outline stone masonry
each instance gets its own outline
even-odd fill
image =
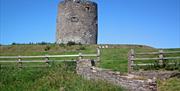
[[[56,37],[56,43],[60,44],[61,43],[67,44],[68,42],[72,42],[84,44],[97,44],[98,23],[97,11],[97,4],[94,2],[86,0],[63,0],[65,1],[61,1],[58,6],[57,24]]]
[[[138,76],[131,74],[124,75],[119,72],[115,72],[110,70],[98,68],[96,67],[94,67],[90,64],[93,63],[89,60],[87,59],[84,59],[77,61],[77,64],[76,68],[77,74],[82,75],[84,78],[89,79],[98,80],[102,80],[106,81],[115,85],[121,86],[128,90],[129,91],[157,91],[157,87],[155,79],[148,79],[142,78],[139,76]]]

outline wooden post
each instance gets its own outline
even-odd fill
[[[100,61],[100,50],[101,49],[97,48],[97,61]]]
[[[133,69],[132,65],[134,64],[134,58],[135,56],[134,49],[131,49],[128,54],[128,73],[131,73]]]
[[[45,58],[45,62],[48,68],[49,64],[49,58],[46,54]]]
[[[22,64],[21,59],[22,61],[21,56],[18,56],[18,61],[17,59],[18,65],[19,66],[17,67],[22,68]]]
[[[163,54],[163,50],[159,50],[159,65],[162,66],[163,64],[163,57],[164,59]]]
[[[83,59],[82,58],[82,53],[79,53],[79,60]]]

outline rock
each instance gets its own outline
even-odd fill
[[[81,75],[87,79],[97,80],[101,80],[108,81],[108,82],[113,84],[116,85],[121,86],[127,89],[129,90],[127,91],[156,91],[156,84],[153,79],[143,80],[136,79],[136,78],[140,77],[133,74],[129,74],[126,76],[120,75],[119,76],[120,72],[113,72],[115,71],[100,68],[94,67],[87,65],[78,65],[81,64],[90,64],[90,62],[88,62],[88,60],[83,59],[78,62],[77,63],[77,71],[79,75]]]
[[[120,72],[115,72],[115,74],[120,75]]]
[[[147,81],[148,83],[152,83],[154,81],[152,79],[148,79]]]

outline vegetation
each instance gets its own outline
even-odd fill
[[[142,62],[144,61],[139,61],[137,62],[136,60],[135,64],[138,63],[150,63],[153,65],[145,66],[140,66],[142,67],[138,66],[135,66],[135,70],[143,69],[144,70],[171,70],[169,71],[178,70],[180,71],[180,60],[178,59],[174,60],[176,59],[171,60],[173,59],[169,60],[163,60],[163,65],[159,65],[159,60],[149,60]],[[136,55],[136,57],[140,58],[144,57],[147,58],[157,58],[160,56],[157,54],[153,54],[151,55]],[[163,54],[163,57],[180,57],[180,54],[179,53],[176,53],[172,54]],[[167,52],[180,51],[180,48],[176,48],[172,49],[163,49],[164,52]]]
[[[122,89],[118,87],[114,86],[102,81],[89,81],[85,80],[81,77],[75,74],[74,70],[70,69],[73,68],[73,67],[63,63],[61,64],[54,64],[55,66],[48,68],[43,69],[41,68],[34,70],[34,68],[16,69],[18,68],[4,68],[0,70],[0,90],[4,91],[4,90],[8,91],[15,90],[21,91],[28,88],[28,90],[37,90],[44,91],[49,90],[54,91],[58,90],[63,91],[121,91]],[[15,45],[0,46],[0,56],[4,56],[31,55],[51,55],[72,54],[76,54],[80,53],[87,54],[85,53],[91,54],[96,53],[96,48],[99,46],[95,45],[87,45],[75,44],[67,46],[66,44],[47,44],[41,43],[43,44],[32,44],[24,45],[26,44],[19,45],[15,44]],[[135,49],[135,52],[152,52],[157,51],[159,50],[151,47],[139,45],[109,45],[112,47],[108,48],[104,48],[100,49],[101,51],[100,63],[97,66],[104,68],[111,69],[117,71],[123,72],[127,72],[127,55],[130,49]],[[161,84],[166,82],[165,81],[161,82],[160,80],[159,85],[159,91],[164,91],[166,90],[161,89],[167,86],[168,85],[165,85]],[[165,67],[165,69],[176,70],[178,69],[174,67],[180,67],[180,66],[176,64],[176,66]],[[166,80],[170,82],[169,85],[173,84],[177,84],[177,81],[173,80],[174,79],[179,80],[179,78],[173,78],[172,81]],[[169,91],[177,91],[173,89],[180,89],[180,87],[176,85],[176,88],[168,88],[171,89],[166,91]],[[163,49],[166,51],[172,50],[173,51],[180,50],[180,48],[176,48],[178,49]],[[152,67],[148,67],[144,69],[153,69],[158,70],[159,68]],[[68,60],[76,59],[77,58],[64,58]],[[157,57],[154,55],[150,56],[142,56],[145,57]],[[172,54],[175,56],[179,56],[180,54]],[[55,58],[51,58],[50,60],[56,60]],[[165,55],[168,56],[172,56],[170,55]]]
[[[44,50],[46,51],[50,50],[50,46],[46,46]]]
[[[34,42],[24,43],[17,43],[13,42],[11,45],[36,45],[34,44],[38,45],[42,45],[55,44],[53,43],[47,42],[41,41],[43,42],[32,43]]]
[[[19,69],[14,67],[2,68],[0,70],[0,90],[3,91],[123,91],[122,87],[114,86],[106,82],[100,81],[94,81],[86,80],[76,74],[74,69],[75,69],[74,63],[70,62],[66,63],[58,63],[60,64],[54,63],[52,67],[48,68],[27,68]]]
[[[67,46],[77,45],[76,44],[76,43],[71,41],[70,40],[67,44]]]
[[[77,54],[81,52],[81,53],[85,54],[89,53],[88,54],[96,53],[96,51],[97,45],[79,45],[67,46],[64,44],[55,44],[41,45],[37,44],[35,45],[17,45],[1,46],[0,49],[0,55],[3,56],[10,55],[8,56],[26,55],[54,55],[71,54]],[[132,48],[137,50],[135,51],[153,51],[157,50],[153,48],[152,47],[136,45],[111,45],[115,48],[101,49],[101,61],[99,65],[98,66],[109,69],[113,69],[114,70],[123,72],[127,72],[127,55],[128,51]],[[68,60],[76,59],[77,58],[64,58]],[[55,60],[53,58],[49,60]],[[60,58],[59,59],[60,61]]]
[[[0,56],[4,56],[9,55],[9,56],[26,55],[54,55],[73,54],[77,54],[81,53],[86,54],[91,54],[96,53],[96,48],[99,46],[95,45],[85,45],[77,44],[72,46],[68,46],[64,44],[50,44],[46,45],[38,44],[35,44],[31,45],[16,45],[0,46]],[[130,49],[135,49],[135,52],[150,52],[159,51],[156,49],[151,47],[139,45],[110,45],[114,48],[102,48],[101,51],[101,61],[99,65],[97,65],[103,68],[111,69],[116,71],[127,72],[127,55]],[[165,63],[172,62],[177,63],[173,66],[166,65],[164,68],[167,70],[179,70],[180,68],[178,62],[179,64],[179,61],[171,60],[173,61],[168,61]],[[155,65],[151,66],[143,67],[144,70],[149,70],[147,69],[156,70],[161,69],[161,67],[155,64],[157,63],[158,62],[149,60],[150,61],[140,61],[140,62],[141,63],[145,62],[145,63],[149,62],[153,62],[154,64]],[[180,50],[180,48],[176,48],[178,49],[163,49],[166,51]],[[157,57],[157,55],[147,55],[149,56],[144,55],[143,57]],[[49,60],[63,60],[60,58],[52,58]],[[75,58],[65,58],[67,60],[74,60],[77,58],[73,57]],[[180,56],[180,54],[172,54],[175,56]],[[135,69],[140,69],[141,67],[136,66]],[[164,55],[167,56],[172,56],[170,55]],[[140,63],[138,62],[136,62],[134,63]],[[137,57],[139,57],[138,54]],[[64,58],[62,59],[64,60]],[[93,59],[95,59],[94,57]]]
[[[131,49],[135,49],[136,52],[152,51],[156,51],[157,50],[151,47],[146,46],[132,45],[116,45],[118,46],[114,46],[114,48],[110,48],[106,49],[107,48],[101,49],[101,60],[100,67],[111,69],[115,70],[116,71],[127,72],[127,65],[128,59],[127,61],[128,53],[130,50]]]
[[[179,91],[180,89],[180,78],[169,78],[171,79],[163,80],[159,80],[158,83],[158,91]]]

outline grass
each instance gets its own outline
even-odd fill
[[[128,53],[130,49],[135,49],[136,52],[151,51],[156,51],[156,49],[146,46],[130,45],[121,45],[117,46],[113,46],[117,48],[101,49],[101,60],[100,67],[105,68],[111,69],[115,71],[127,72],[127,65],[128,59],[127,61],[128,55]]]
[[[7,55],[11,56],[15,55],[13,56],[22,55],[44,55],[48,54],[50,55],[54,55],[59,54],[57,55],[66,54],[76,54],[80,52],[85,53],[95,53],[96,51],[96,45],[90,45],[92,46],[86,45],[80,45],[68,46],[64,46],[52,44],[48,45],[13,45],[5,46],[0,46],[0,55],[3,56],[3,55],[5,56]],[[48,46],[49,49],[47,51],[47,46]],[[84,47],[85,47],[85,49],[81,48]]]
[[[163,80],[164,81],[159,80],[158,83],[158,91],[180,91],[180,78],[169,78],[171,79]]]
[[[16,55],[14,56],[21,55],[56,55],[73,54],[77,54],[81,53],[86,54],[92,54],[96,53],[96,48],[99,46],[95,45],[75,45],[71,46],[63,45],[50,44],[46,45],[18,45],[4,46],[0,46],[0,56],[4,56],[8,55],[11,56]],[[101,57],[100,55],[101,60],[100,64],[97,65],[103,68],[111,69],[115,71],[127,72],[127,55],[130,49],[135,49],[135,52],[139,53],[140,52],[152,52],[159,51],[156,49],[148,46],[136,45],[108,45],[114,48],[102,49],[101,50]],[[71,57],[73,58],[50,58],[50,60],[74,60],[78,59],[75,57]],[[138,61],[134,63],[149,63],[154,62],[155,64],[155,61],[154,61],[148,60],[150,61]],[[162,49],[165,51],[175,51],[180,50],[180,48],[175,48],[177,49]],[[157,57],[157,55],[151,55],[145,56],[147,55],[141,56],[143,55],[139,56],[138,55],[135,57]],[[180,54],[173,54],[175,56],[180,56]],[[167,66],[166,69],[174,69]],[[145,69],[154,68],[152,67],[146,67]],[[94,58],[90,57],[87,58],[94,59],[96,59],[93,57]],[[172,54],[169,55],[164,55],[167,56],[172,56]],[[23,59],[26,60],[32,60],[32,59]],[[135,67],[138,69],[141,67]],[[4,60],[5,59],[0,59],[0,60]],[[42,58],[39,60],[43,60]],[[34,59],[33,60],[37,60],[38,59]],[[159,69],[158,67],[155,69]],[[7,59],[10,60],[12,59]],[[172,61],[174,62],[173,59]]]
[[[3,91],[124,91],[121,87],[115,86],[103,81],[96,81],[86,80],[76,74],[74,69],[75,69],[74,63],[70,62],[65,62],[67,63],[58,63],[60,64],[54,63],[53,66],[50,68],[36,68],[38,69],[32,68],[28,68],[18,69],[13,67],[9,68],[1,68],[0,71],[1,75],[0,76],[0,90]]]
[[[80,52],[85,54],[87,53],[89,54],[96,53],[96,48],[99,46],[95,45],[77,45],[71,46],[59,45],[51,44],[49,45],[18,45],[4,46],[0,46],[0,56],[8,55],[11,56],[16,55],[14,56],[21,55],[47,55],[45,54],[52,55],[70,54],[76,54],[80,53]],[[115,48],[103,49],[101,49],[101,61],[99,65],[97,65],[103,68],[111,69],[116,71],[127,72],[127,54],[130,49],[136,49],[137,52],[146,51],[152,51],[157,50],[151,47],[139,45],[109,45]],[[52,58],[49,60],[74,60],[78,58],[76,58]],[[48,51],[47,49],[48,47]],[[2,60],[4,60],[3,58]],[[28,60],[27,58],[26,60]]]
[[[76,91],[122,91],[124,90],[120,87],[115,86],[102,81],[92,81],[86,80],[79,76],[75,74],[74,70],[72,70],[73,66],[67,66],[67,64],[61,63],[62,64],[57,64],[54,66],[50,68],[36,68],[38,69],[32,68],[25,68],[21,69],[13,68],[4,68],[0,70],[0,90],[5,91],[21,91],[26,90],[33,91],[31,90],[42,91]],[[0,46],[0,56],[4,56],[31,55],[47,55],[45,54],[51,55],[72,54],[84,53],[85,54],[91,54],[96,53],[96,48],[99,46],[95,45],[76,45],[72,46],[60,45],[50,44],[48,45],[18,45],[4,46]],[[135,49],[135,52],[154,52],[159,50],[148,46],[136,45],[108,45],[114,48],[103,49],[99,49],[101,50],[100,62],[97,66],[104,68],[111,69],[115,71],[125,72],[126,74],[127,70],[127,55],[130,49]],[[165,81],[160,81],[159,84],[159,91],[165,91],[164,87],[171,90],[167,90],[168,91],[178,91],[175,89],[180,89],[180,87],[179,86],[173,87],[173,86],[168,88],[169,85],[178,84],[179,78],[175,78]],[[173,49],[164,49],[162,50],[169,51],[175,51],[180,50],[180,48],[175,48]],[[59,58],[52,58],[49,60],[62,60]],[[64,58],[67,60],[77,59],[75,58]],[[154,57],[157,55],[153,55],[151,56],[142,56],[145,57]],[[179,56],[180,54],[175,54],[174,56]],[[171,56],[173,55],[165,55],[167,56]],[[167,84],[166,82],[168,82],[168,85]],[[163,84],[166,83],[165,85]]]

